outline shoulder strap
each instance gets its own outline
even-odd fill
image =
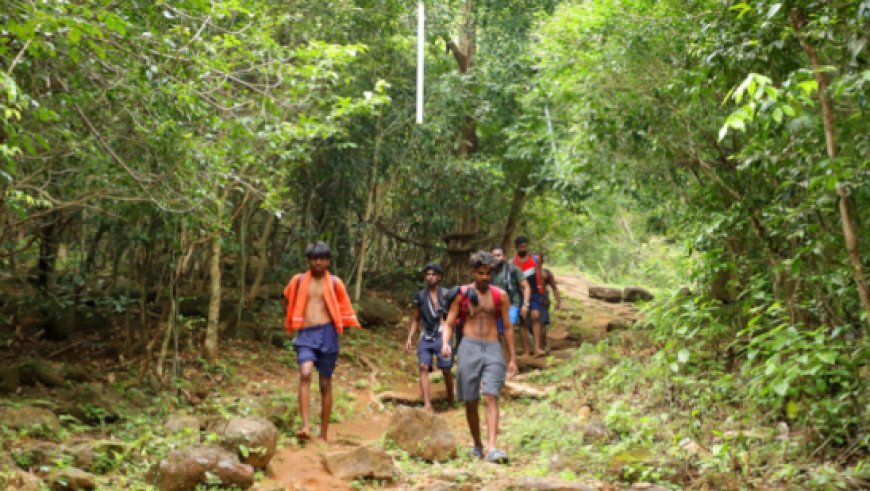
[[[501,301],[502,301],[501,290],[496,287],[491,287],[492,296],[495,310],[496,310],[496,318],[500,320],[502,316]]]

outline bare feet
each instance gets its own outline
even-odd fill
[[[430,405],[424,405],[423,410],[430,413],[434,413],[434,410],[432,406]]]
[[[322,442],[325,443],[329,442],[328,441],[327,436],[322,434],[317,438]]]
[[[537,351],[536,349],[534,356],[537,357],[543,357],[547,355],[548,354],[544,351],[539,349]]]
[[[300,440],[301,441],[306,441],[310,440],[312,436],[310,430],[306,428],[304,428],[296,432],[296,438]]]

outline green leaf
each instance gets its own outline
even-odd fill
[[[679,362],[684,364],[688,362],[690,357],[690,353],[687,349],[683,349],[678,352],[677,357],[679,361]]]
[[[783,380],[773,385],[774,390],[779,396],[784,397],[788,390],[790,385],[788,380]]]
[[[82,31],[76,27],[72,27],[68,32],[68,38],[74,45],[78,44],[82,36]]]

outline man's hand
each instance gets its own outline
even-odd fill
[[[557,300],[555,303],[554,310],[560,310],[561,308],[561,304],[560,300]]]
[[[507,369],[508,374],[507,374],[509,379],[512,378],[517,375],[519,371],[516,362],[515,358],[513,358],[509,361]]]
[[[452,353],[452,349],[449,343],[443,343],[443,345],[441,351],[441,356],[444,358],[448,358],[450,357]]]
[[[405,345],[405,352],[407,353],[411,353],[413,345],[412,340],[411,338],[408,338]]]
[[[529,310],[529,306],[527,305],[523,305],[520,310],[520,313],[521,317],[525,319],[528,315]]]

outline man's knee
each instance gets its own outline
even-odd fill
[[[419,365],[420,373],[423,374],[428,374],[430,370],[430,366],[426,364],[421,364]]]
[[[496,405],[498,404],[498,396],[495,395],[485,394],[483,396],[485,402],[487,406]]]
[[[535,321],[539,321],[540,319],[540,313],[538,310],[534,310],[530,313],[532,314],[532,319]]]
[[[319,385],[321,393],[328,393],[331,389],[331,377],[327,377],[320,374],[319,381]]]
[[[299,374],[301,383],[310,384],[312,376],[313,368],[313,362],[303,362],[299,367]]]

